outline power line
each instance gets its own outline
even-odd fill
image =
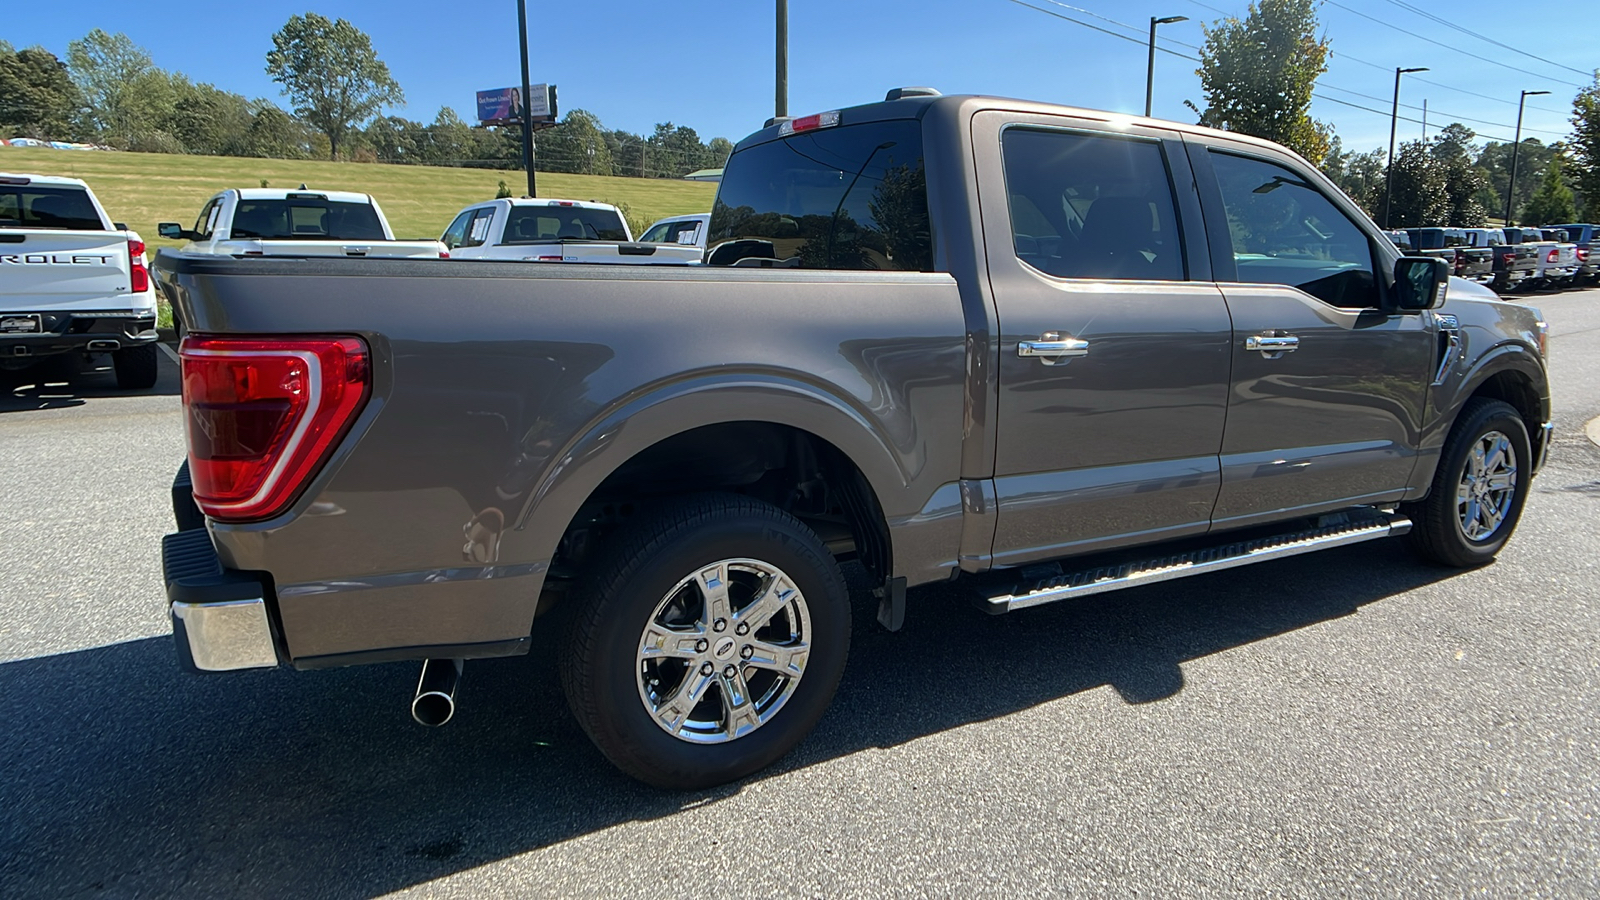
[[[1123,40],[1142,46],[1146,46],[1146,41],[1135,38],[1034,5],[1023,0],[1007,0],[1007,1],[1090,29]],[[1199,61],[1195,58],[1159,46],[1156,48],[1162,52],[1192,61]],[[1077,8],[1058,3],[1057,5],[1072,9]],[[1056,0],[1044,0],[1053,4]],[[1133,27],[1124,25],[1123,27]]]
[[[1496,97],[1421,77],[1420,75],[1411,75],[1412,80],[1482,99],[1515,107],[1519,103],[1500,97]],[[1391,72],[1393,67],[1381,65],[1344,52],[1343,51],[1329,51],[1336,56],[1386,73]],[[1536,110],[1554,115],[1566,115],[1566,113],[1526,103],[1525,108],[1529,110]]]
[[[1403,0],[1386,0],[1391,4],[1405,10],[1409,11],[1459,32],[1521,55],[1561,69],[1565,69],[1585,77],[1593,77],[1594,72],[1582,70],[1544,58],[1475,32],[1447,19],[1419,8]]]
[[[1571,87],[1583,88],[1587,86],[1557,79],[1514,66],[1438,41],[1362,12],[1335,0],[1327,0],[1328,4],[1336,7],[1409,36],[1509,70]]]

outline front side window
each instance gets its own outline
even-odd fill
[[[22,228],[97,231],[106,228],[86,191],[77,187],[13,186],[0,185],[0,227],[18,227]]]
[[[689,221],[661,222],[651,227],[639,241],[648,243],[667,243],[691,245],[697,243],[700,222],[691,220]]]
[[[193,230],[196,234],[198,240],[209,240],[212,234],[215,220],[219,210],[221,201],[214,198],[207,203],[198,214]]]
[[[454,249],[462,245],[465,239],[469,222],[471,222],[474,213],[471,209],[460,214],[455,218],[440,239],[449,249]]]
[[[707,235],[708,265],[766,265],[823,269],[933,271],[934,258],[919,121],[891,120],[821,128],[743,148],[730,157],[716,198]]]
[[[1225,207],[1239,282],[1291,285],[1337,308],[1370,308],[1378,306],[1378,289],[1373,262],[1373,249],[1366,233],[1300,174],[1277,163],[1212,150],[1211,158]]]
[[[1182,281],[1186,277],[1171,183],[1161,147],[1157,142],[1058,131],[1011,128],[1002,133],[1002,145],[1014,247],[1019,260],[1048,275],[1070,278]]]
[[[280,240],[384,240],[386,235],[371,203],[333,201],[306,197],[285,199],[241,199],[235,211],[231,232],[231,239]]]

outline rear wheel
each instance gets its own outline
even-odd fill
[[[697,789],[741,778],[776,761],[809,733],[832,699],[848,655],[850,616],[847,592],[837,565],[817,536],[801,522],[771,505],[735,495],[702,495],[674,505],[616,535],[596,561],[563,649],[562,680],[572,711],[601,752],[624,772],[647,783],[670,789]]]
[[[139,390],[151,388],[157,379],[158,365],[158,349],[154,341],[124,348],[113,352],[113,367],[119,388],[127,390]]]
[[[1410,547],[1426,560],[1453,567],[1470,567],[1490,562],[1510,537],[1519,519],[1529,487],[1532,458],[1526,427],[1516,409],[1501,401],[1477,397],[1466,404],[1444,446],[1428,498],[1417,503],[1403,505],[1401,511],[1413,519],[1413,530],[1405,537]]]

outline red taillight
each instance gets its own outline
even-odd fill
[[[448,250],[441,250],[439,253],[439,258],[444,259],[450,259],[450,254]]]
[[[1546,261],[1548,263],[1558,263],[1559,253],[1558,249],[1552,249],[1547,252]]]
[[[1514,263],[1515,257],[1515,252],[1508,252],[1503,254],[1502,255],[1502,262],[1508,266]]]
[[[135,293],[147,292],[150,288],[148,271],[145,265],[144,256],[146,249],[145,245],[142,241],[129,238],[128,243],[128,249],[130,261],[130,271],[131,291]]]
[[[1454,268],[1458,273],[1464,269],[1467,261],[1466,255],[1462,250],[1456,249],[1454,259]]]
[[[818,129],[837,126],[840,122],[840,112],[835,110],[788,120],[782,123],[779,130],[780,136],[787,136]]]
[[[371,369],[365,343],[356,337],[231,338],[189,335],[181,344],[182,392],[194,498],[204,514],[222,521],[260,520],[279,513],[295,499],[343,435],[366,402],[371,383]]]
[[[1579,262],[1586,262],[1590,254],[1589,248],[1576,248],[1576,257]]]

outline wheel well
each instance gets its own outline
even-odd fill
[[[1543,417],[1541,400],[1531,381],[1526,375],[1510,370],[1495,373],[1474,391],[1473,396],[1500,400],[1507,403],[1517,410],[1524,422],[1531,439],[1537,441]]]
[[[877,497],[860,469],[838,448],[818,436],[794,427],[765,422],[741,421],[704,426],[666,438],[629,459],[592,492],[565,531],[552,565],[550,578],[559,581],[575,578],[594,546],[641,509],[667,498],[709,491],[723,491],[755,497],[787,511],[815,530],[838,560],[859,560],[880,584],[892,571],[887,524]]]

